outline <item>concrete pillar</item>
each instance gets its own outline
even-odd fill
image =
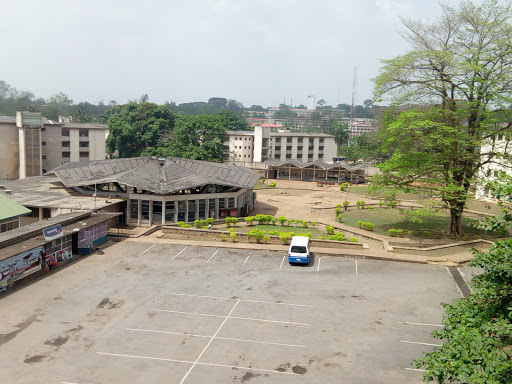
[[[39,221],[43,220],[44,212],[44,208],[41,208],[40,206],[39,211]]]
[[[140,198],[138,201],[137,199],[138,207],[138,216],[137,225],[139,226],[141,225],[142,215],[141,208],[141,204],[142,200]]]
[[[188,200],[185,200],[185,208],[186,208],[185,212],[185,216],[184,221],[187,222],[188,222]]]
[[[199,218],[199,201],[197,198],[195,201],[196,206],[195,217],[196,220],[200,219]]]
[[[178,221],[178,201],[174,201],[174,222],[177,223]]]
[[[162,217],[161,224],[164,225],[165,225],[166,221],[166,217],[165,219],[166,213],[166,201],[164,201],[166,200],[162,201]]]
[[[129,225],[130,216],[131,208],[131,199],[128,199],[127,202],[127,209],[126,214],[124,219],[125,223],[125,225]]]
[[[153,201],[151,200],[149,200],[149,220],[148,227],[151,227],[152,223],[153,204]]]

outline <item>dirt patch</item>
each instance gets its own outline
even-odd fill
[[[45,341],[44,345],[50,345],[59,347],[66,343],[68,341],[68,337],[63,337],[59,336],[59,337]]]
[[[24,321],[16,325],[17,330],[14,331],[9,333],[4,334],[0,334],[0,346],[14,339],[17,335],[30,326],[33,322],[37,320],[37,315],[32,315]]]
[[[307,371],[307,369],[301,366],[297,365],[296,365],[292,367],[292,371],[297,374],[304,375]]]
[[[107,298],[103,298],[97,306],[97,308],[102,308],[111,309],[120,308],[121,305],[122,307],[123,302],[114,303],[110,301],[108,297]]]
[[[242,378],[241,382],[244,383],[249,382],[252,378],[257,377],[262,375],[260,374],[255,374],[250,372],[246,372]]]
[[[46,355],[35,355],[33,356],[27,357],[24,361],[24,363],[30,364],[39,362],[45,358],[46,358]]]

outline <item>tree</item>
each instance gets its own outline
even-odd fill
[[[217,112],[217,115],[222,116],[226,118],[228,122],[227,130],[242,131],[246,130],[248,129],[248,125],[246,120],[240,117],[233,111],[229,109],[224,109],[226,110],[221,110]]]
[[[140,103],[145,103],[149,102],[149,97],[147,93],[143,95],[142,95],[139,100]]]
[[[433,332],[433,337],[443,340],[443,344],[415,361],[415,367],[425,367],[424,378],[426,382],[436,380],[440,383],[481,384],[503,384],[512,382],[512,239],[496,242],[488,252],[475,251],[475,257],[468,265],[485,269],[482,274],[474,277],[471,284],[473,291],[469,297],[461,299],[453,304],[445,304],[444,329]]]
[[[364,108],[371,108],[373,104],[373,101],[371,99],[367,99],[363,101]]]
[[[213,97],[208,100],[208,103],[216,109],[223,109],[227,108],[228,99],[224,98],[217,97]]]
[[[80,108],[78,108],[72,116],[73,120],[73,122],[78,123],[89,123],[91,122],[91,118],[85,114],[84,110]]]
[[[321,107],[325,104],[326,104],[325,100],[323,99],[321,99],[317,101],[317,104]]]
[[[344,144],[348,143],[349,135],[348,128],[348,124],[337,121],[333,121],[332,124],[332,130],[334,137],[335,142],[337,146],[337,153],[339,156],[340,152],[340,148],[342,144]]]
[[[179,114],[176,118],[174,130],[162,145],[147,150],[143,154],[162,156],[171,156],[180,157],[198,160],[215,161],[221,161],[226,159],[227,155],[224,150],[224,140],[229,121],[225,116],[218,115],[214,116],[208,115],[191,115]]]
[[[382,165],[383,182],[400,186],[409,185],[421,179],[421,184],[432,189],[449,208],[451,217],[449,231],[454,236],[461,236],[461,218],[473,177],[480,167],[498,153],[480,153],[479,149],[482,141],[494,134],[491,129],[497,121],[494,110],[510,103],[510,96],[512,89],[512,27],[510,21],[512,14],[510,5],[503,6],[492,0],[484,0],[480,6],[464,0],[456,9],[442,4],[443,15],[432,24],[402,19],[406,31],[403,35],[413,48],[407,53],[390,60],[386,60],[375,82],[375,94],[378,99],[389,94],[395,104],[404,107],[420,103],[425,106],[389,115],[383,131],[384,147],[392,157]],[[510,130],[510,124],[505,124],[499,131]]]
[[[110,132],[106,144],[107,151],[112,155],[117,151],[117,156],[121,158],[139,156],[146,149],[152,147],[157,147],[160,140],[171,131],[174,121],[174,117],[171,111],[164,106],[159,106],[153,103],[132,103],[119,106],[115,106],[106,111],[105,115]]]

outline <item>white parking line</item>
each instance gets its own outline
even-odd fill
[[[281,269],[283,264],[286,257],[286,255],[284,255],[281,263],[280,268]]]
[[[355,272],[357,276],[358,274],[358,268],[357,259],[355,259]]]
[[[321,258],[319,256],[317,268],[317,273],[319,271]]]
[[[149,250],[155,246],[157,245],[155,244],[154,244],[148,248],[144,251],[138,255],[138,257],[142,256],[144,254],[149,251]]]
[[[400,342],[405,343],[415,344],[431,346],[443,346],[440,344],[424,343],[420,342],[408,341],[404,340],[400,340]]]
[[[267,304],[286,305],[290,306],[307,307],[311,307],[312,309],[312,306],[303,304],[295,304],[279,302],[266,301],[258,300],[253,300],[237,298],[231,298],[214,296],[202,295],[191,294],[177,293],[167,293],[168,295],[183,296],[191,297],[206,298],[216,299],[227,300],[239,300],[243,302],[248,302],[263,303]]]
[[[171,260],[173,260],[186,249],[187,249],[187,246],[185,246],[182,250],[175,255]]]
[[[208,314],[204,314],[196,312],[190,312],[178,311],[159,309],[149,309],[152,311],[171,313],[183,314],[199,316],[225,318],[228,316],[220,315]],[[283,321],[254,318],[253,318],[230,316],[231,319],[237,319],[255,321],[278,323],[298,325],[302,325],[309,326],[309,324],[303,323]],[[237,300],[238,303],[242,300]]]
[[[232,313],[233,312],[240,301],[237,301],[224,320],[217,330],[208,343],[199,355],[193,364],[187,372],[179,384],[183,384],[186,379],[204,353],[210,345],[211,343],[220,331],[221,329],[229,318]]]
[[[143,329],[125,328],[123,329],[129,331],[144,332],[153,333],[166,334],[186,336],[204,338],[211,338],[212,336],[184,333],[180,333],[168,331],[153,330],[147,329]],[[224,340],[239,341],[253,343],[271,345],[284,346],[304,348],[307,346],[302,345],[298,345],[282,343],[269,342],[253,340],[235,338],[219,337],[218,336],[214,339]]]
[[[208,262],[213,258],[218,251],[217,249],[213,254],[207,261]]]
[[[249,258],[252,253],[251,251],[245,260],[243,264],[244,265],[245,265]]]
[[[301,375],[291,372],[284,372],[276,370],[261,369],[257,368],[228,365],[209,363],[196,362],[196,365],[223,367],[234,369],[238,369],[251,371],[268,372],[281,374],[294,375],[299,376]],[[145,359],[175,362],[181,363],[194,364],[194,362],[190,361],[162,358],[143,356],[120,354],[101,352],[97,352],[97,354],[118,357],[123,357]]]
[[[411,371],[425,372],[427,370],[422,369],[406,368],[403,369]]]
[[[412,325],[429,326],[440,327],[444,327],[444,325],[433,324],[425,323],[419,323],[409,322],[397,321],[397,323],[408,325]]]

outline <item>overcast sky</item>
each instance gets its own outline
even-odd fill
[[[36,96],[46,98],[58,92],[66,92],[75,102],[86,101],[93,103],[115,101],[125,103],[147,93],[150,100],[156,103],[206,101],[211,97],[223,97],[240,101],[245,105],[277,106],[281,103],[306,104],[309,93],[330,104],[351,103],[354,67],[358,67],[357,104],[372,97],[372,78],[378,74],[381,59],[394,57],[405,52],[408,47],[398,33],[402,28],[398,16],[416,19],[434,19],[441,14],[438,1],[430,0],[145,0],[62,0],[1,0],[0,5],[0,36],[2,55],[0,62],[0,78],[20,90],[32,91]]]

